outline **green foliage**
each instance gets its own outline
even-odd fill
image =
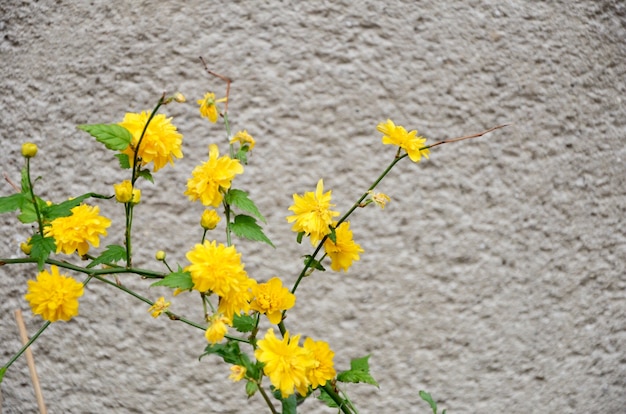
[[[30,244],[32,247],[30,254],[31,258],[37,259],[38,267],[39,271],[43,270],[45,261],[47,260],[51,252],[53,252],[56,248],[55,240],[51,237],[44,237],[40,234],[36,234],[31,237]]]
[[[44,203],[40,208],[43,220],[53,220],[59,217],[66,217],[71,215],[71,209],[81,204],[85,199],[93,197],[93,198],[108,199],[114,196],[106,196],[94,193],[87,193],[80,196],[71,199],[66,201],[59,204],[53,204],[49,206]]]
[[[232,232],[239,237],[240,237],[255,241],[261,241],[266,243],[273,247],[275,247],[268,237],[263,232],[261,227],[257,223],[255,218],[250,216],[241,214],[242,215],[236,215],[233,222],[229,223],[229,227]]]
[[[121,154],[117,154],[114,156],[118,159],[119,163],[121,169],[130,169],[130,163],[128,155],[123,153],[119,153]]]
[[[20,209],[25,200],[25,195],[22,193],[16,193],[9,196],[0,197],[0,214],[14,211]]]
[[[78,125],[77,128],[86,132],[93,136],[99,142],[103,143],[109,150],[121,151],[125,150],[130,144],[132,140],[132,135],[127,129],[117,124],[84,124],[82,125]]]
[[[335,227],[331,226],[329,226],[330,230],[331,230],[328,236],[328,237],[332,242],[336,244],[336,232]]]
[[[151,172],[147,169],[140,169],[138,172],[138,177],[141,177],[154,184],[154,181]]]
[[[369,370],[369,361],[370,355],[360,358],[356,358],[351,360],[351,369],[340,373],[337,376],[337,380],[341,382],[358,383],[362,382],[374,385],[378,387],[379,385],[375,379],[370,375]]]
[[[432,410],[433,414],[437,414],[437,404],[433,399],[431,395],[427,392],[422,390],[419,391],[419,396],[425,401],[429,404]],[[446,414],[446,410],[444,409],[441,414]]]
[[[326,270],[319,260],[313,259],[313,256],[309,255],[305,255],[304,258],[304,266],[308,265],[309,267],[310,268],[321,271],[326,271]]]
[[[87,268],[92,268],[100,264],[107,264],[116,263],[121,260],[125,259],[126,255],[126,249],[119,245],[108,245],[106,250],[104,251],[87,266]]]
[[[256,318],[250,315],[244,315],[235,313],[233,319],[233,327],[238,331],[244,333],[253,331],[257,327]]]
[[[297,412],[297,401],[296,394],[292,394],[287,398],[280,398],[282,406],[282,414],[296,414]],[[280,391],[278,391],[278,395],[281,395]]]
[[[256,382],[252,381],[247,381],[245,388],[248,398],[252,397],[258,390],[258,386]]]
[[[153,286],[164,286],[176,289],[187,290],[191,289],[194,285],[192,281],[190,272],[184,270],[179,266],[177,271],[171,273],[166,276],[161,280],[150,285]]]
[[[325,388],[320,387],[319,389],[320,391],[320,395],[316,398],[323,402],[329,407],[334,408],[338,408],[338,406],[334,399],[323,389]]]
[[[248,197],[248,193],[242,190],[234,189],[230,189],[225,195],[225,199],[226,203],[243,211],[251,214],[266,224],[266,220],[260,212],[254,202]]]

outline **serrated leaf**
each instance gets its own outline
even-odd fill
[[[256,318],[252,316],[248,315],[243,315],[235,313],[233,319],[233,327],[238,331],[243,333],[247,332],[251,332],[252,330],[256,328]]]
[[[320,391],[320,395],[316,398],[323,402],[329,407],[334,408],[338,408],[337,404],[332,398],[324,389],[324,388],[320,387],[319,389]]]
[[[76,127],[86,132],[95,137],[97,141],[103,143],[108,149],[122,151],[128,147],[132,140],[132,135],[127,129],[117,124],[83,124]]]
[[[130,162],[128,154],[122,153],[115,155],[119,162],[120,168],[125,169],[130,169]]]
[[[143,178],[152,183],[154,183],[154,181],[151,172],[147,169],[142,169],[138,171],[138,176]]]
[[[24,193],[16,193],[9,196],[4,197],[0,197],[0,213],[12,212],[20,208],[25,199]]]
[[[26,202],[22,203],[20,215],[19,213],[18,218],[19,221],[26,224],[36,222],[37,220],[37,216],[34,204],[26,200]]]
[[[92,268],[100,264],[106,264],[115,263],[126,258],[126,249],[119,245],[108,245],[106,250],[104,251],[87,266],[87,268]]]
[[[42,237],[41,234],[36,234],[31,237],[30,244],[32,248],[30,253],[30,257],[37,259],[38,263],[38,267],[39,271],[43,270],[44,264],[48,258],[51,252],[53,252],[56,248],[54,238],[50,237]]]
[[[254,202],[248,197],[248,193],[242,190],[235,189],[231,189],[225,194],[225,199],[226,203],[239,209],[243,211],[251,214],[263,222],[266,223],[265,219],[258,209]]]
[[[220,343],[208,345],[205,349],[205,352],[199,357],[201,358],[206,355],[215,354],[221,357],[225,362],[230,364],[241,365],[241,352],[238,343],[234,341],[228,341],[224,344],[220,344]]]
[[[308,263],[309,268],[312,268],[320,271],[324,271],[326,270],[322,264],[317,260],[313,259],[311,255],[305,255],[304,258],[304,263],[305,267]]]
[[[374,385],[378,387],[379,385],[369,373],[369,362],[368,362],[370,355],[360,358],[356,358],[351,360],[351,369],[347,371],[344,371],[338,374],[337,380],[343,382],[357,383],[361,382],[370,384]]]
[[[48,207],[45,203],[42,208],[42,214],[44,218],[48,220],[52,220],[59,217],[66,217],[71,215],[71,209],[81,204],[85,199],[93,197],[93,198],[108,199],[114,196],[106,196],[94,193],[87,193],[58,204],[53,204]]]
[[[177,288],[183,290],[188,290],[192,288],[194,284],[191,278],[190,272],[184,271],[179,267],[178,272],[173,272],[167,275],[161,280],[150,285],[153,286],[164,286],[176,289]]]
[[[240,237],[255,241],[261,241],[266,243],[273,247],[275,247],[263,232],[261,228],[253,217],[244,214],[235,216],[234,221],[235,222],[229,223],[229,227],[232,232],[239,237]]]
[[[335,244],[336,244],[336,232],[335,227],[331,226],[329,226],[329,227],[331,231],[328,236],[329,239]]]

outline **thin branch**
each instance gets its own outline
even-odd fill
[[[451,143],[474,138],[480,137],[495,130],[503,128],[513,124],[505,124],[497,126],[491,128],[476,134],[469,135],[451,139],[445,140],[440,141],[426,147],[424,147],[429,149],[443,144]]]
[[[12,187],[16,192],[21,192],[21,190],[16,184],[12,182],[6,173],[3,173],[5,179]]]
[[[229,100],[230,86],[232,82],[232,79],[225,76],[212,71],[208,68],[208,66],[202,56],[199,57],[204,67],[206,72],[210,75],[217,77],[225,82],[226,82],[226,100],[224,104],[224,113],[227,113]]]

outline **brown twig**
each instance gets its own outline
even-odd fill
[[[233,80],[225,76],[219,74],[210,70],[202,56],[199,57],[207,73],[213,76],[217,77],[225,82],[226,82],[226,100],[224,106],[224,113],[227,113],[229,100],[230,86]]]
[[[3,173],[5,179],[13,188],[16,192],[21,192],[20,188],[14,183],[12,182],[6,173]]]
[[[47,412],[35,366],[34,359],[30,347],[25,350],[25,354],[36,398],[40,414],[46,414]],[[23,345],[26,345],[29,341],[21,310],[17,309],[15,312],[15,317],[18,327]]]
[[[509,124],[505,124],[493,127],[479,133],[460,137],[446,140],[439,141],[431,145],[427,146],[428,149],[444,144],[451,143],[460,141],[468,139],[476,138],[484,135],[495,130],[503,128],[511,125],[510,122]]]

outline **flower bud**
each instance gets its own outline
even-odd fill
[[[36,144],[28,142],[27,142],[22,145],[21,151],[22,155],[26,158],[31,158],[35,156],[38,150],[38,148]]]
[[[115,196],[117,201],[121,203],[126,203],[130,202],[133,198],[133,190],[131,182],[129,180],[125,180],[118,184],[114,184]]]
[[[32,245],[30,243],[31,238],[30,240],[30,238],[20,244],[20,248],[23,253],[27,255],[30,255],[32,249]]]
[[[173,96],[173,98],[174,100],[179,103],[183,103],[186,102],[186,99],[182,93],[178,92]]]
[[[215,229],[218,223],[221,219],[215,210],[207,209],[203,213],[201,217],[201,225],[204,229],[211,230]]]
[[[155,256],[156,260],[160,261],[164,261],[166,257],[166,253],[164,251],[160,250],[156,252]]]

